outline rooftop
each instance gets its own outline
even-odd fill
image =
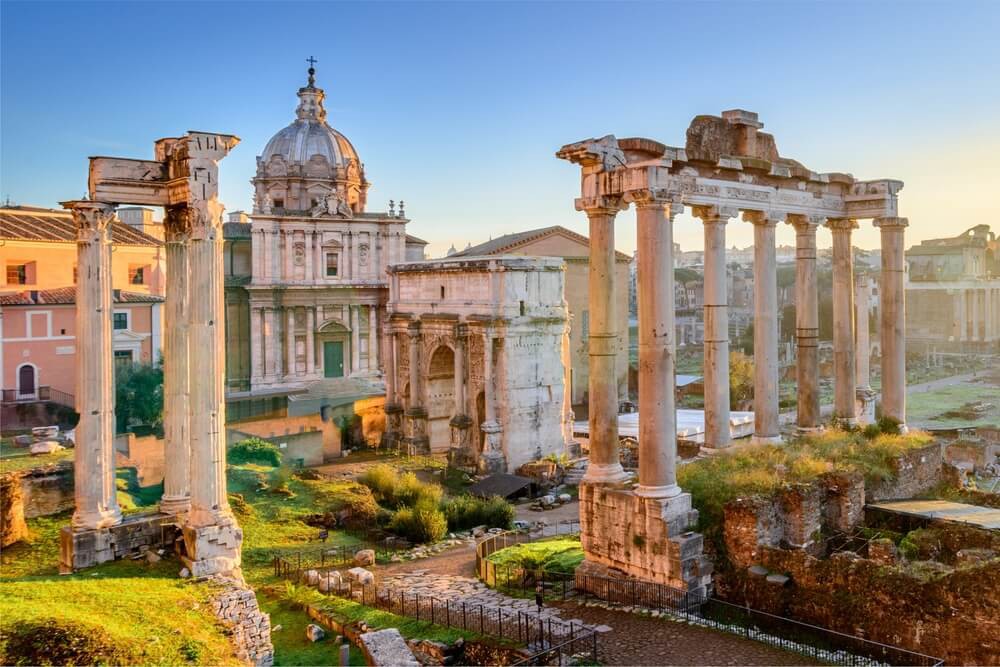
[[[67,211],[27,206],[0,207],[0,239],[35,241],[75,242],[77,235],[71,214]],[[117,245],[146,246],[162,246],[163,242],[120,221],[114,221],[112,228],[112,242]]]
[[[75,304],[76,287],[70,286],[44,290],[32,290],[0,294],[0,305],[5,306],[60,305]],[[115,289],[113,293],[114,303],[160,303],[164,301],[163,297],[156,295],[126,291]]]
[[[590,241],[587,237],[561,226],[555,225],[522,232],[507,234],[452,254],[452,258],[505,254],[538,240],[555,235],[563,236],[588,246]],[[630,261],[629,256],[616,250],[618,261]]]

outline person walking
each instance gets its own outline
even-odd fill
[[[544,587],[540,578],[536,583],[535,592],[535,599],[539,614],[541,612],[543,607],[544,601]]]

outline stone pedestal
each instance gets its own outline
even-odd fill
[[[471,428],[474,420],[463,414],[458,414],[451,419],[449,423],[452,437],[452,445],[448,453],[449,465],[453,467],[465,469],[474,469],[477,461],[471,438]]]
[[[405,411],[406,430],[406,434],[403,439],[403,442],[409,455],[421,455],[430,453],[430,441],[427,435],[426,426],[428,414],[424,408],[417,406],[409,409]]]
[[[75,530],[70,526],[63,527],[60,532],[60,573],[67,574],[88,567],[161,548],[172,549],[179,532],[175,517],[159,513],[127,516],[117,525],[95,529]]]
[[[224,574],[237,578],[241,578],[241,548],[243,533],[235,518],[230,515],[219,515],[215,523],[203,526],[185,525],[182,530],[186,554],[181,555],[181,560],[194,577]]]
[[[385,406],[386,422],[386,429],[384,435],[384,446],[388,448],[394,448],[398,446],[402,436],[402,424],[404,408],[400,405],[395,403],[390,403]],[[387,377],[394,373],[389,372]]]
[[[622,572],[626,576],[668,585],[702,595],[711,584],[711,564],[703,555],[703,536],[688,529],[697,523],[698,512],[692,508],[690,493],[684,493],[668,498],[645,498],[626,488],[605,484],[594,484],[584,481],[579,488],[582,545],[586,554],[584,564],[577,571],[577,585],[586,585],[586,574],[622,578]]]
[[[502,428],[498,421],[486,421],[480,427],[485,436],[485,443],[483,452],[479,455],[478,466],[479,474],[492,474],[506,472],[506,459],[502,450]]]

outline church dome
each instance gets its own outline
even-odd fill
[[[310,66],[308,84],[297,91],[299,100],[295,120],[272,137],[257,160],[257,173],[255,179],[255,212],[282,211],[286,214],[313,210],[333,194],[349,206],[354,213],[363,213],[369,184],[364,176],[364,167],[354,147],[346,137],[328,124],[324,106],[325,92],[315,86],[315,70]]]

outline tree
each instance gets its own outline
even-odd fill
[[[116,370],[116,401],[115,406],[117,432],[124,432],[134,425],[145,425],[155,428],[162,424],[163,414],[163,366],[145,363],[119,365]]]
[[[738,338],[734,341],[734,345],[738,350],[742,350],[745,354],[752,355],[753,353],[754,339],[754,326],[752,320],[741,333]]]
[[[754,375],[754,364],[752,358],[738,351],[731,351],[729,361],[730,403],[732,408],[741,402],[749,400],[753,397]]]
[[[783,341],[792,340],[796,337],[796,307],[793,303],[783,307],[781,311],[779,320],[780,324],[779,329],[779,340]]]

